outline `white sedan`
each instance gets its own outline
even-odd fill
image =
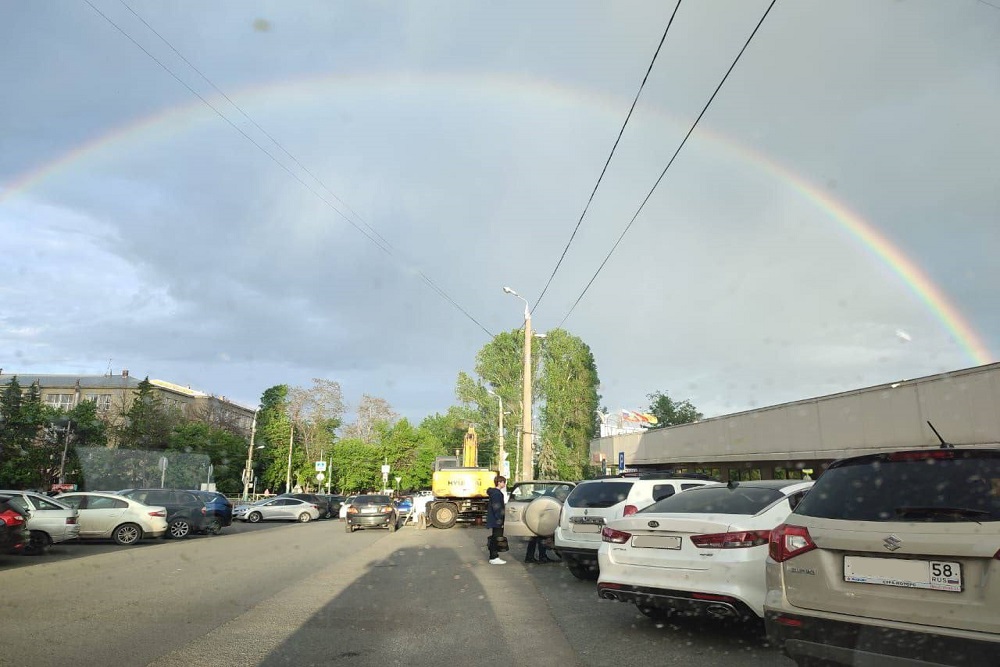
[[[707,615],[711,617],[747,620],[763,617],[763,606],[766,590],[765,569],[770,531],[784,521],[814,482],[798,480],[741,481],[695,488],[665,499],[631,516],[612,521],[602,529],[602,542],[598,554],[600,570],[598,592],[601,598],[634,603],[647,617],[660,618],[675,613]]]
[[[138,543],[141,539],[162,537],[167,531],[167,511],[165,507],[149,506],[117,494],[98,492],[72,492],[58,495],[56,499],[79,510],[80,539],[112,539],[120,545],[130,545]]]
[[[56,500],[34,492],[15,490],[4,490],[0,492],[10,497],[9,504],[13,505],[28,517],[26,527],[30,534],[30,540],[24,551],[28,554],[41,555],[53,544],[75,539],[79,536],[78,511]]]

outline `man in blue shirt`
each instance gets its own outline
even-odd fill
[[[505,499],[504,490],[506,486],[506,478],[498,474],[494,479],[495,487],[487,490],[488,500],[488,506],[486,524],[491,531],[491,535],[488,539],[488,546],[490,559],[489,563],[493,565],[502,565],[507,563],[499,557],[499,552],[497,548],[497,538],[502,537],[504,529]]]

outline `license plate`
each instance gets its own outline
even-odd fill
[[[954,592],[962,592],[961,563],[946,561],[933,561],[845,556],[844,561],[844,579],[848,582]]]
[[[602,529],[602,526],[594,524],[572,524],[572,532],[577,533],[600,533]]]
[[[643,548],[666,549],[676,550],[681,549],[682,541],[679,536],[652,536],[648,535],[644,536],[634,536],[632,540],[632,546],[636,548]]]

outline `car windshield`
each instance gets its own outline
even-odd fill
[[[969,522],[1000,521],[1000,454],[968,452],[957,454],[949,450],[934,451],[872,457],[833,467],[824,474],[795,510],[796,514],[842,520],[886,522],[912,521],[933,522]]]
[[[739,484],[734,486],[725,485],[695,488],[659,501],[640,511],[647,513],[721,514],[742,515],[754,515],[785,496],[782,492],[773,488],[762,488]]]
[[[386,505],[391,504],[391,499],[389,496],[381,495],[362,495],[364,496],[359,496],[354,500],[352,504],[360,505],[367,504],[377,504]]]
[[[575,487],[565,501],[568,506],[578,508],[608,508],[626,500],[634,482],[630,481],[612,481],[606,482],[583,483]]]

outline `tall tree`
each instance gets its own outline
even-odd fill
[[[392,408],[387,400],[367,394],[363,394],[359,402],[355,415],[355,421],[347,425],[342,429],[345,438],[355,438],[369,444],[374,443],[377,436],[377,426],[381,423],[391,424],[397,419],[398,415]]]
[[[116,435],[120,447],[137,450],[163,450],[169,446],[171,433],[174,427],[180,424],[182,420],[178,410],[165,406],[147,377],[138,384],[136,394]]]
[[[647,411],[654,415],[658,422],[652,428],[662,428],[675,425],[691,423],[702,420],[704,416],[689,400],[677,401],[670,398],[667,392],[656,391],[646,396],[651,401]]]
[[[539,474],[543,476],[557,475],[562,479],[578,479],[584,476],[589,460],[589,443],[596,433],[599,424],[598,411],[600,397],[597,391],[599,383],[595,360],[589,347],[580,338],[560,329],[549,331],[542,345],[542,367],[540,375],[542,402],[540,408],[541,436],[539,446]]]
[[[258,477],[262,488],[274,491],[284,488],[286,477],[289,440],[292,424],[287,411],[289,389],[287,385],[280,384],[271,387],[263,392],[258,413],[257,440],[264,447],[258,458],[260,462]]]
[[[339,382],[315,378],[310,388],[293,387],[288,390],[288,402],[287,411],[296,428],[296,435],[301,436],[298,445],[303,448],[305,459],[311,467],[312,463],[319,460],[333,447],[336,430],[341,424],[345,407]]]

